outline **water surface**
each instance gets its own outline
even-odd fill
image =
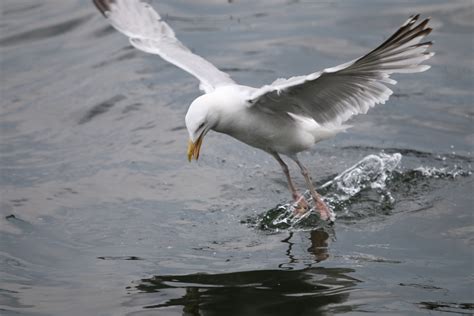
[[[380,42],[413,12],[432,17],[435,57],[430,60],[433,69],[421,74],[399,76],[392,101],[350,121],[353,129],[319,145],[301,156],[320,186],[369,155],[402,155],[399,165],[383,181],[383,187],[369,185],[334,206],[338,217],[335,226],[322,225],[315,217],[291,226],[274,225],[279,206],[288,202],[286,184],[278,166],[268,155],[222,135],[209,133],[199,163],[188,164],[185,156],[187,137],[183,119],[189,104],[199,93],[195,79],[160,59],[132,49],[125,38],[111,29],[89,1],[25,1],[4,0],[0,5],[0,169],[0,315],[332,315],[336,314],[417,315],[473,314],[474,246],[472,162],[473,132],[473,1],[278,1],[197,1],[172,0],[152,1],[185,44],[245,84],[258,86],[285,77],[333,66],[357,57]],[[329,198],[339,192],[329,186],[324,193]]]

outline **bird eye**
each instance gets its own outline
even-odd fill
[[[199,129],[203,128],[205,124],[203,123],[201,123],[198,128]]]

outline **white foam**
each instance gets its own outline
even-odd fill
[[[381,153],[367,156],[356,164],[341,173],[332,180],[324,184],[321,188],[331,187],[331,192],[332,192],[328,198],[336,198],[339,202],[347,200],[366,188],[385,190],[387,179],[394,169],[398,167],[401,161],[402,155],[399,153],[390,154]]]

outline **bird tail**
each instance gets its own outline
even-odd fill
[[[348,129],[352,127],[352,125],[337,124],[325,123],[327,124],[320,125],[315,131],[313,135],[314,135],[315,139],[315,143],[317,143],[323,140],[334,137],[337,133],[344,132]]]

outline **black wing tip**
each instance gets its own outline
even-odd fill
[[[431,20],[431,16],[427,16],[429,17],[423,19],[418,25],[418,26],[422,25],[423,27],[427,25],[430,21]],[[417,22],[420,16],[420,14],[416,14],[416,15],[410,17],[410,22],[409,24],[411,25]]]
[[[414,47],[421,47],[425,46],[429,47],[433,46],[434,42],[435,41],[429,41],[425,42],[414,45]]]
[[[413,17],[413,19],[407,24],[406,24],[399,29],[395,34],[398,35],[393,38],[399,40],[403,38],[410,37],[411,39],[417,37],[424,37],[430,34],[433,30],[433,28],[427,26],[431,18],[431,17],[426,18],[422,21],[420,23],[416,24],[417,18],[419,17],[419,13]],[[400,31],[402,31],[401,33],[400,35]]]
[[[105,16],[106,16],[106,12],[109,12],[110,10],[110,4],[116,2],[113,0],[93,0],[94,5],[95,5],[100,12]]]
[[[421,14],[417,13],[419,14],[414,14],[410,15],[408,20],[402,26],[412,25],[416,23],[420,18]],[[425,25],[430,21],[432,17],[431,16],[427,16],[429,17],[423,19],[423,21],[418,24],[420,25]]]
[[[433,30],[433,29],[429,27],[430,28],[426,28],[421,30],[417,32],[413,35],[412,36],[413,38],[418,37],[425,37],[429,35]]]
[[[420,16],[420,14],[413,14],[411,15],[410,15],[408,19],[402,26],[403,27],[407,26],[412,25],[415,23],[416,23]]]

